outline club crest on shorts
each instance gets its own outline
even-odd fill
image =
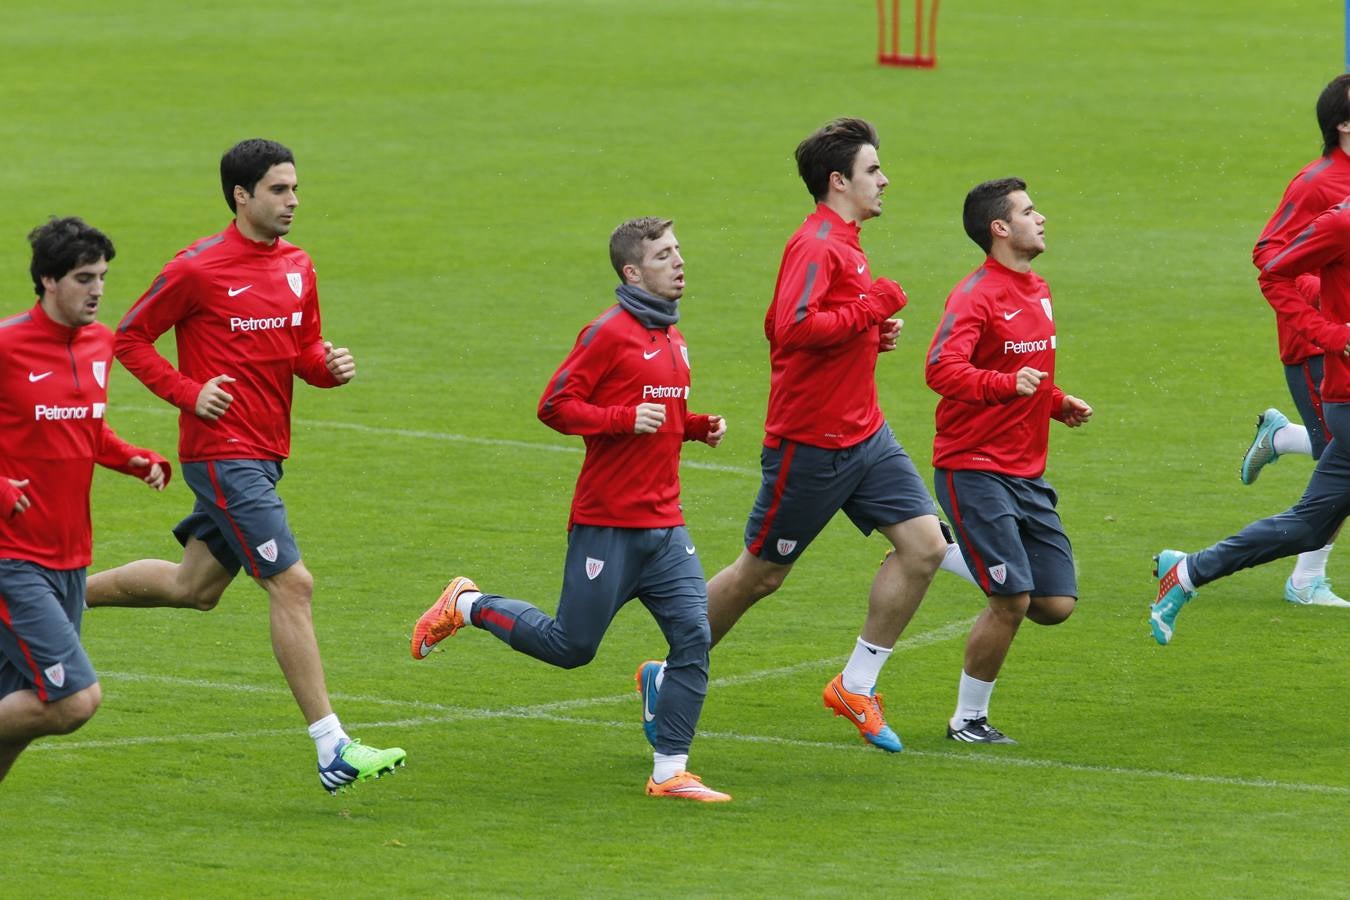
[[[601,573],[605,565],[605,561],[589,557],[587,556],[585,566],[586,575],[589,580],[595,580]]]
[[[103,360],[92,361],[92,371],[94,379],[100,388],[106,387],[106,376],[107,362]]]
[[[1006,581],[1006,564],[1001,563],[994,566],[990,567],[989,572],[991,578],[997,583],[1001,585]]]
[[[785,557],[791,554],[797,545],[797,540],[779,539],[776,544],[779,555]]]
[[[1040,303],[1048,320],[1053,321],[1051,302],[1050,297],[1040,297]]]
[[[58,688],[64,687],[65,679],[65,674],[63,664],[58,662],[44,669],[44,673],[51,684]]]
[[[301,297],[303,285],[302,278],[302,274],[298,272],[288,272],[286,275],[287,282],[291,290],[297,297]]]
[[[276,562],[278,558],[278,547],[275,539],[269,539],[269,540],[257,546],[256,550],[263,559],[270,563]]]

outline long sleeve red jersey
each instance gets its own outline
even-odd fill
[[[51,320],[39,304],[26,312],[0,320],[0,470],[0,479],[30,480],[23,492],[32,504],[22,513],[12,513],[17,494],[5,480],[0,495],[0,558],[27,560],[55,570],[86,567],[91,563],[92,537],[89,496],[94,463],[142,478],[149,468],[134,469],[128,464],[133,455],[167,465],[161,455],[135,447],[121,440],[106,423],[107,381],[113,355],[113,332],[98,323],[74,329]]]
[[[317,387],[334,387],[339,383],[325,366],[315,269],[306,252],[280,238],[271,244],[248,240],[232,223],[222,232],[195,242],[173,258],[119,324],[115,350],[117,359],[154,393],[180,409],[180,459],[192,462],[220,459],[284,459],[289,455],[291,407],[294,375]],[[223,373],[236,380],[222,386],[234,398],[226,413],[214,422],[200,418],[193,410],[204,383]],[[175,331],[178,365],[177,369],[154,348],[155,340],[171,327]]]
[[[573,348],[552,377],[537,407],[540,420],[561,433],[583,436],[586,451],[573,498],[568,528],[575,524],[632,528],[661,528],[684,524],[680,503],[679,464],[682,441],[705,439],[709,431],[709,416],[688,413],[690,370],[687,346],[677,327],[648,328],[617,304],[584,327]],[[666,419],[657,433],[635,434],[636,407],[642,402],[665,404]]]
[[[1350,157],[1338,149],[1327,156],[1316,159],[1304,166],[1288,185],[1279,206],[1261,233],[1253,249],[1253,263],[1261,271],[1279,251],[1315,218],[1350,195]],[[1320,283],[1317,274],[1300,275],[1294,284],[1298,291],[1286,290],[1268,291],[1262,281],[1262,292],[1275,311],[1280,357],[1285,365],[1296,365],[1311,357],[1323,355],[1325,351],[1339,352],[1346,344],[1345,338],[1339,338],[1339,346],[1334,346],[1337,335],[1315,314],[1320,301]]]
[[[1325,401],[1341,403],[1350,402],[1350,364],[1343,352],[1350,339],[1350,279],[1350,200],[1333,207],[1319,216],[1265,264],[1260,277],[1263,294],[1281,297],[1283,302],[1292,305],[1292,296],[1298,293],[1297,277],[1307,274],[1320,275],[1321,299],[1320,310],[1308,309],[1308,317],[1314,318],[1305,329],[1321,336],[1318,340],[1326,348],[1321,394]]]
[[[1033,272],[1016,272],[987,257],[985,263],[955,287],[947,299],[943,316],[928,353],[926,383],[942,397],[937,404],[933,465],[941,469],[990,471],[1017,477],[1037,478],[1045,471],[1050,419],[1063,417],[1064,394],[1054,383],[1056,340],[1050,291],[1046,282]],[[1016,372],[1027,366],[1049,373],[1032,396],[1022,397],[1016,393]]]
[[[817,447],[836,449],[850,447],[870,437],[885,422],[877,400],[875,373],[880,341],[880,324],[907,303],[900,285],[887,279],[872,280],[859,240],[858,225],[846,222],[824,203],[819,205],[787,242],[772,299],[765,318],[765,333],[770,345],[771,380],[765,428],[767,445],[784,438]]]

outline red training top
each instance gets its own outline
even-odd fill
[[[1315,159],[1300,170],[1287,187],[1279,207],[1266,225],[1253,249],[1252,259],[1258,270],[1263,269],[1280,250],[1315,218],[1350,195],[1350,156],[1338,149],[1328,156]],[[1298,292],[1270,292],[1262,288],[1267,300],[1275,308],[1280,357],[1285,365],[1297,365],[1311,357],[1323,355],[1324,351],[1340,352],[1346,346],[1343,339],[1338,346],[1327,347],[1320,342],[1328,336],[1325,331],[1308,331],[1309,324],[1317,325],[1309,315],[1320,305],[1320,281],[1316,274],[1308,273],[1297,277]]]
[[[786,244],[772,301],[765,316],[765,333],[770,345],[771,380],[765,428],[765,445],[776,446],[782,438],[822,448],[839,449],[856,445],[874,434],[885,421],[878,404],[875,373],[881,334],[880,323],[904,307],[907,299],[900,285],[888,279],[872,279],[859,240],[859,226],[846,222],[825,204],[819,204]]]
[[[689,414],[690,369],[686,342],[676,327],[646,328],[637,318],[616,304],[581,330],[574,347],[551,378],[537,408],[540,420],[560,433],[582,435],[587,448],[573,498],[568,528],[574,524],[649,529],[685,524],[680,504],[679,463],[682,441],[706,439],[709,429],[709,416]],[[667,417],[657,433],[635,434],[636,406],[644,402],[665,404]]]
[[[26,560],[58,571],[86,567],[91,563],[92,539],[89,496],[94,463],[137,477],[148,475],[149,467],[134,469],[128,463],[134,455],[168,466],[164,458],[151,451],[134,447],[121,440],[106,423],[107,381],[113,355],[113,332],[99,323],[73,329],[52,320],[38,304],[26,312],[0,320],[0,476],[0,558]],[[31,506],[20,514],[12,512],[19,493],[8,480],[31,480],[22,491],[30,500]]]
[[[1305,306],[1306,314],[1300,317],[1299,330],[1317,335],[1317,342],[1326,349],[1321,393],[1324,401],[1341,403],[1350,402],[1350,362],[1343,352],[1350,339],[1350,267],[1350,200],[1334,207],[1320,215],[1265,265],[1259,279],[1264,295],[1277,297],[1282,304],[1292,307],[1299,292],[1295,279],[1304,274],[1320,275],[1321,300],[1320,311]]]
[[[989,471],[1017,477],[1036,478],[1045,473],[1050,419],[1063,417],[1064,392],[1054,384],[1056,339],[1049,286],[1035,272],[1018,273],[987,257],[985,263],[955,287],[947,299],[944,314],[928,352],[926,383],[942,397],[937,404],[933,465],[939,469]],[[1034,394],[1024,398],[1016,393],[1016,372],[1028,366],[1047,373]]]
[[[285,459],[289,454],[293,376],[319,387],[336,387],[339,383],[325,366],[315,270],[306,252],[280,238],[271,244],[247,240],[232,222],[223,232],[195,242],[173,258],[118,325],[116,358],[154,393],[181,410],[179,456],[185,462],[225,459]],[[214,422],[200,418],[193,410],[204,383],[223,373],[237,380],[221,385],[234,399],[227,412]],[[154,348],[154,341],[171,327],[175,330],[178,370]]]

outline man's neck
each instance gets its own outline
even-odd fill
[[[1025,273],[1031,271],[1031,259],[1015,252],[1007,244],[995,243],[991,248],[990,257],[1006,268],[1016,272]]]

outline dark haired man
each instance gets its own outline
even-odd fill
[[[562,588],[555,618],[525,601],[481,592],[469,578],[456,577],[414,626],[410,650],[415,659],[425,658],[434,646],[468,624],[487,631],[514,649],[566,670],[591,662],[613,617],[630,599],[641,599],[670,643],[665,688],[650,714],[660,736],[654,741],[653,770],[645,788],[648,795],[708,802],[727,802],[731,796],[708,788],[685,768],[706,691],[710,642],[705,578],[680,510],[679,463],[682,442],[696,439],[716,448],[727,431],[722,417],[689,413],[690,367],[687,345],[675,325],[685,285],[684,263],[670,220],[647,217],[624,221],[610,236],[610,258],[621,283],[616,292],[619,301],[582,329],[573,348],[551,378],[538,406],[539,419],[559,432],[583,436],[586,451],[572,502]]]
[[[1250,524],[1237,534],[1196,553],[1165,549],[1156,556],[1154,572],[1160,583],[1149,611],[1154,640],[1167,645],[1175,635],[1175,620],[1181,608],[1196,596],[1197,588],[1243,569],[1327,545],[1350,511],[1350,324],[1350,262],[1350,198],[1318,216],[1263,265],[1260,277],[1263,292],[1279,310],[1295,310],[1304,295],[1299,280],[1308,274],[1318,276],[1319,308],[1300,317],[1300,330],[1316,335],[1325,352],[1321,387],[1322,417],[1330,438],[1315,466],[1301,499],[1286,511]]]
[[[102,691],[80,638],[87,566],[91,560],[90,488],[94,463],[143,479],[151,488],[161,491],[171,477],[169,463],[157,454],[125,444],[106,423],[107,381],[113,354],[113,334],[95,321],[114,247],[104,234],[76,217],[51,220],[28,234],[32,250],[31,272],[38,300],[32,310],[0,320],[0,492],[0,781],[28,744],[41,736],[74,732],[95,713]]]
[[[762,455],[762,483],[746,526],[744,551],[708,583],[708,612],[714,646],[753,604],[777,590],[807,547],[840,509],[865,535],[880,530],[893,546],[872,582],[866,620],[845,669],[823,688],[824,705],[856,726],[863,740],[891,753],[902,750],[901,740],[885,719],[881,695],[874,691],[879,674],[948,551],[928,490],[886,422],[878,405],[874,371],[879,353],[895,349],[902,322],[889,317],[906,305],[905,293],[895,281],[872,277],[858,239],[860,223],[880,215],[886,180],[878,158],[878,135],[870,123],[853,117],[833,120],[802,141],[795,151],[798,172],[817,206],[787,242],[765,324],[772,370]],[[663,685],[660,661],[641,664],[635,677],[646,708],[659,698]]]
[[[291,151],[277,142],[256,139],[240,142],[222,156],[221,186],[235,219],[224,231],[194,242],[170,261],[118,326],[117,360],[156,394],[181,410],[179,450],[184,479],[197,497],[193,510],[173,531],[185,550],[180,563],[145,559],[96,574],[89,579],[89,606],[178,607],[211,610],[242,567],[268,594],[273,652],[315,740],[321,785],[331,793],[355,781],[376,777],[404,763],[403,749],[378,750],[349,739],[331,707],[312,619],[313,577],[303,563],[276,487],[290,449],[290,413],[294,376],[323,389],[348,383],[356,373],[351,353],[322,339],[315,270],[306,252],[286,241],[298,203],[296,169]],[[155,339],[172,327],[178,350],[177,369],[155,349]]]
[[[1044,249],[1044,217],[1036,210],[1021,179],[1009,178],[979,184],[964,199],[963,222],[967,234],[987,254],[984,263],[955,287],[948,299],[927,359],[926,381],[939,395],[933,457],[935,490],[968,564],[989,601],[968,635],[956,709],[946,731],[948,739],[974,743],[1016,743],[988,722],[989,701],[998,674],[1024,617],[1045,626],[1064,622],[1076,607],[1077,585],[1071,547],[1056,509],[1057,494],[1044,478],[1051,418],[1075,428],[1092,416],[1091,406],[1065,393],[1054,382],[1056,342],[1050,290],[1030,264]]]
[[[1327,321],[1317,312],[1320,304],[1320,277],[1312,271],[1297,278],[1294,291],[1270,290],[1262,280],[1262,292],[1275,311],[1280,354],[1290,392],[1303,424],[1293,424],[1279,409],[1271,408],[1258,416],[1256,434],[1242,461],[1239,474],[1243,484],[1253,484],[1263,467],[1286,454],[1310,455],[1316,462],[1321,456],[1328,442],[1321,391],[1325,353],[1344,353],[1350,338],[1350,329],[1340,323]],[[1253,261],[1259,271],[1314,219],[1350,194],[1350,75],[1338,75],[1322,91],[1315,107],[1323,142],[1322,155],[1305,165],[1290,182],[1279,205],[1253,247]],[[1284,590],[1284,600],[1296,604],[1350,608],[1350,603],[1335,594],[1325,571],[1333,544],[1328,544],[1299,554]]]

